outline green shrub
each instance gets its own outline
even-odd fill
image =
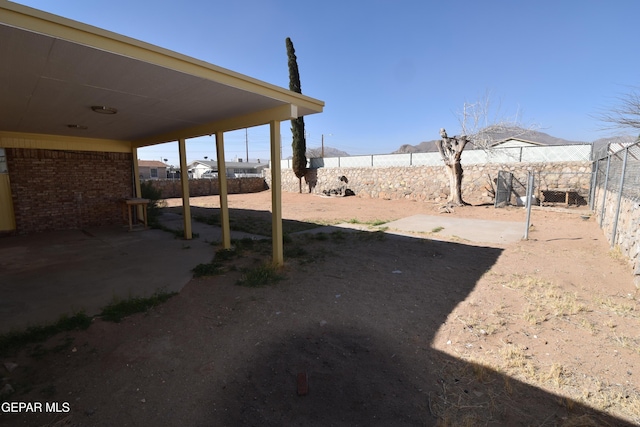
[[[64,314],[56,323],[43,326],[36,326],[30,327],[24,331],[20,332],[12,332],[0,335],[0,355],[6,355],[11,351],[32,343],[42,342],[55,335],[60,332],[87,329],[93,320],[82,311],[70,317]]]
[[[193,270],[193,277],[200,277],[218,275],[222,273],[223,271],[222,265],[218,262],[213,262],[211,263],[202,263],[197,265]]]
[[[251,287],[262,287],[276,282],[285,278],[278,271],[277,267],[270,264],[265,264],[254,269],[246,270],[240,279],[235,283],[240,286]]]
[[[110,321],[118,323],[124,318],[130,315],[146,311],[166,301],[177,294],[177,292],[168,293],[164,292],[158,292],[147,298],[135,297],[124,300],[115,299],[112,303],[106,306],[102,311],[100,315],[103,320]]]
[[[145,199],[150,199],[147,209],[149,223],[155,223],[160,213],[160,209],[164,206],[164,200],[162,197],[162,191],[159,189],[154,187],[152,181],[142,181],[141,184],[141,197]]]

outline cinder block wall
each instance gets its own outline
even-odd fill
[[[21,234],[34,232],[122,224],[121,207],[117,201],[133,195],[132,172],[132,155],[128,153],[117,153],[10,148],[6,150],[16,222],[16,231]]]

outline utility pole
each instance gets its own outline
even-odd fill
[[[321,157],[323,158],[325,157],[324,146],[324,134],[322,134],[321,143]],[[333,136],[332,134],[328,134],[327,136]]]
[[[249,161],[248,146],[248,130],[249,129],[245,128],[245,133],[246,151],[246,157],[245,161],[247,162]]]

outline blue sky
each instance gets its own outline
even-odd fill
[[[319,2],[279,0],[169,1],[112,0],[108,2],[89,2],[85,0],[20,0],[22,4],[151,43],[288,89],[288,74],[285,38],[290,36],[296,49],[303,93],[327,102],[323,113],[306,117],[307,148],[319,147],[323,133],[326,144],[354,155],[390,153],[402,145],[437,139],[441,126],[451,135],[461,131],[456,114],[466,102],[476,101],[490,91],[493,108],[510,117],[519,111],[524,123],[537,125],[540,130],[563,139],[589,141],[612,135],[593,116],[617,103],[616,99],[640,84],[640,59],[637,54],[637,18],[640,14],[640,1],[634,0],[508,0],[438,0],[327,0]],[[269,159],[268,128],[260,127],[225,135],[226,159],[244,158],[248,139],[249,158]],[[216,157],[213,138],[187,141],[188,160]],[[168,144],[141,150],[140,157],[177,163],[177,144]],[[284,157],[291,155],[289,122],[282,123]]]

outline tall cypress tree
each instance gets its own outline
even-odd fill
[[[305,175],[307,170],[306,166],[307,162],[306,153],[306,144],[304,126],[304,117],[299,117],[296,119],[291,120],[291,128],[293,137],[292,146],[292,152],[293,156],[292,165],[293,170],[296,176],[299,180],[299,192],[302,193],[302,189],[301,178]],[[291,39],[287,37],[286,42],[290,83],[289,86],[290,90],[298,93],[302,93],[296,55],[294,47]]]

